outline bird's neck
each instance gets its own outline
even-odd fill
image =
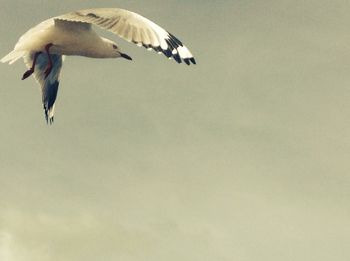
[[[111,53],[110,55],[111,48],[108,43],[107,43],[100,37],[96,35],[97,36],[92,39],[86,39],[88,40],[84,43],[84,47],[82,51],[84,53],[80,54],[87,57],[96,58],[111,58]]]

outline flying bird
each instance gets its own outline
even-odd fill
[[[77,11],[51,18],[42,22],[29,30],[23,35],[20,38],[12,51],[0,60],[1,62],[12,64],[23,57],[24,62],[28,69],[23,75],[22,80],[26,79],[33,74],[34,77],[41,86],[43,107],[44,109],[46,122],[51,124],[54,120],[54,108],[58,90],[60,73],[62,66],[64,56],[78,55],[93,58],[124,58],[128,60],[133,60],[130,56],[122,52],[117,44],[110,40],[100,36],[93,30],[92,24],[115,34],[129,42],[163,54],[170,59],[174,59],[178,63],[184,62],[188,65],[192,64],[196,64],[194,57],[185,45],[176,37],[164,29],[148,19],[136,13],[127,10],[115,8],[97,8]]]

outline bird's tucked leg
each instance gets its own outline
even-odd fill
[[[51,72],[53,65],[49,49],[54,45],[51,43],[50,43],[45,46],[45,50],[48,58],[48,63],[44,73],[45,77],[45,80]]]
[[[42,53],[40,52],[36,52],[34,55],[33,62],[31,68],[29,69],[23,74],[22,79],[23,80],[24,80],[33,74],[34,72],[35,67],[38,56]]]

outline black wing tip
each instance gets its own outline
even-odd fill
[[[52,118],[49,118],[49,125],[52,125],[54,122],[54,117],[50,117]]]
[[[170,49],[165,49],[167,50],[162,49],[163,54],[169,58],[172,57],[172,51],[171,53]]]
[[[168,46],[167,51],[166,49],[167,54],[166,54],[163,49],[163,53],[169,58],[169,56],[174,58],[176,62],[181,63],[181,58],[178,52],[178,48],[180,47],[184,47],[183,43],[171,33],[167,32],[168,34],[169,39],[165,39],[166,42]],[[195,61],[194,57],[189,57],[187,58],[183,58],[183,61],[188,65],[192,64],[196,65],[196,61]],[[173,50],[176,50],[175,54],[174,52],[173,54]]]
[[[180,55],[178,53],[174,53],[176,54],[173,54],[173,56],[176,62],[180,64],[181,62],[182,64],[182,61]]]
[[[183,47],[183,44],[179,39],[169,32],[167,32],[169,36],[169,39],[175,43],[179,46]]]
[[[183,46],[181,42],[175,37],[169,33],[169,37],[172,37],[170,38],[165,40],[168,46],[168,48],[164,49],[159,46],[154,46],[150,44],[146,44],[141,42],[133,41],[131,41],[135,44],[142,46],[147,49],[152,49],[158,53],[163,53],[166,57],[170,59],[173,58],[179,65],[183,61],[188,65],[192,64],[196,65],[196,61],[195,61],[194,57],[184,58],[181,57],[179,53],[178,48],[181,46]],[[172,40],[173,36],[177,41],[176,43],[174,39],[173,38]]]
[[[50,113],[54,106],[56,100],[59,83],[59,81],[57,80],[49,86],[46,86],[47,90],[47,92],[43,92],[43,97],[42,97],[44,113],[45,113],[45,117],[46,123],[50,125],[54,123],[54,116]],[[50,114],[52,115],[50,118]]]
[[[183,59],[186,64],[189,65],[192,63],[192,64],[196,65],[196,61],[195,61],[194,57],[190,57],[192,58],[187,58]]]
[[[54,116],[50,117],[49,116],[49,109],[47,109],[44,105],[45,118],[47,126],[48,125],[52,125],[54,122]]]

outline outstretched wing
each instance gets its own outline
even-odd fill
[[[183,60],[188,66],[191,63],[196,64],[195,60],[193,56],[186,46],[176,37],[145,17],[133,12],[116,8],[99,8],[95,9],[90,9],[82,10],[55,17],[54,20],[62,20],[74,22],[79,22],[93,24],[116,34],[120,37],[139,46],[143,46],[148,49],[152,49],[167,56],[169,58],[174,58],[179,64]]]
[[[54,109],[59,83],[59,78],[62,65],[62,55],[51,54],[51,58],[53,65],[51,72],[45,80],[44,72],[46,68],[48,63],[48,59],[47,54],[40,54],[37,58],[35,69],[33,74],[38,83],[40,84],[42,92],[42,99],[45,116],[47,123],[53,124],[54,118]],[[24,61],[27,67],[30,68],[33,62],[35,52],[32,52],[25,56],[24,57]]]

